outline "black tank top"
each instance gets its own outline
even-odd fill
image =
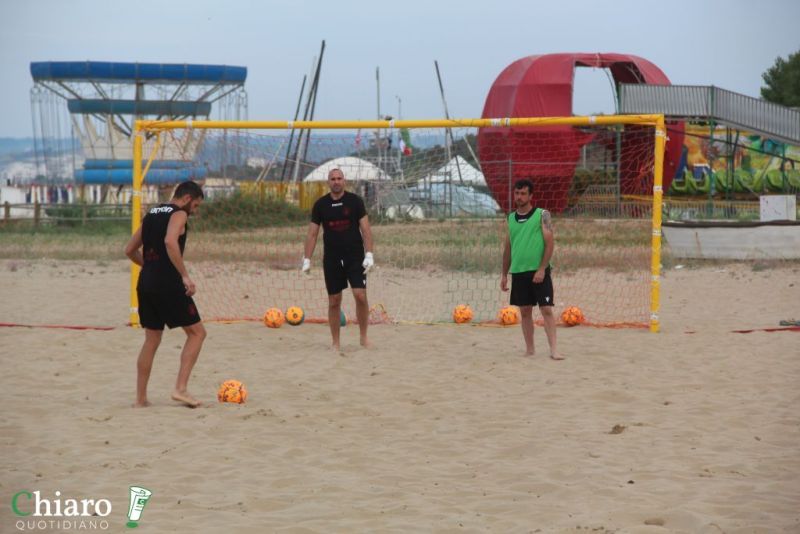
[[[162,204],[151,209],[145,217],[142,223],[143,256],[144,262],[139,278],[137,287],[140,291],[151,292],[185,292],[182,277],[169,258],[164,241],[171,216],[182,209],[173,204]],[[178,238],[181,255],[183,255],[189,227],[187,223],[184,234]]]

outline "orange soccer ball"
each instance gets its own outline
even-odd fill
[[[297,306],[292,306],[287,309],[285,315],[286,321],[291,325],[296,326],[302,324],[304,320],[304,313],[303,309]]]
[[[501,309],[498,314],[498,319],[502,325],[513,325],[518,324],[520,320],[519,313],[516,307],[512,306],[506,306]]]
[[[285,321],[284,314],[280,309],[276,308],[269,308],[265,313],[263,317],[263,321],[266,326],[272,328],[278,328],[282,326]]]
[[[227,380],[219,386],[217,395],[219,402],[223,402],[236,403],[240,404],[245,403],[248,393],[244,384],[236,380]]]
[[[453,321],[459,324],[469,323],[473,318],[473,312],[469,305],[461,304],[455,307],[453,311]]]
[[[583,323],[585,320],[584,316],[580,308],[573,306],[566,308],[562,313],[561,318],[562,322],[568,326],[575,326]]]

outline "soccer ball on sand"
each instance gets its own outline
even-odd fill
[[[285,315],[286,321],[291,325],[296,326],[302,324],[304,320],[304,313],[303,309],[297,306],[292,306],[287,309]]]
[[[461,304],[455,307],[453,311],[453,321],[459,324],[469,323],[473,318],[473,312],[469,305]]]
[[[272,328],[278,328],[282,326],[285,320],[283,312],[277,308],[269,308],[265,313],[263,317],[263,321],[266,326]]]
[[[580,308],[573,306],[566,308],[562,313],[561,318],[562,322],[568,326],[575,326],[583,323],[585,320],[584,316]]]
[[[516,307],[510,306],[506,306],[501,309],[498,314],[498,319],[500,323],[507,326],[512,325],[518,324],[520,319],[518,311]]]
[[[246,401],[247,395],[247,389],[242,382],[235,380],[227,380],[219,386],[217,395],[219,402],[225,402],[242,404]]]

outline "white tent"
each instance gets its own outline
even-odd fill
[[[303,178],[303,182],[318,181],[326,181],[331,170],[337,168],[343,171],[346,181],[386,181],[391,180],[391,177],[381,169],[372,163],[363,159],[355,157],[341,157],[329,161],[316,168]]]
[[[487,188],[487,184],[484,175],[460,156],[456,156],[436,171],[417,181],[414,187],[408,188],[411,195],[426,199],[432,206],[432,211],[443,210],[448,214],[459,216],[493,216],[500,211],[500,207],[491,195],[475,187]]]
[[[473,186],[488,186],[483,173],[470,164],[462,157],[459,155],[453,158],[446,164],[424,179],[434,183],[440,183],[449,181],[454,184],[461,184]]]
[[[500,207],[491,195],[475,189],[471,186],[442,183],[433,183],[425,186],[420,183],[415,187],[407,189],[413,197],[427,200],[432,206],[432,211],[441,210],[446,214],[458,216],[471,216],[492,217],[500,211]],[[433,213],[434,216],[439,216],[439,213]]]

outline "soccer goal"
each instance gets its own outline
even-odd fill
[[[333,121],[135,121],[132,231],[139,227],[144,210],[157,199],[165,202],[172,190],[149,170],[154,161],[196,170],[207,197],[198,215],[191,218],[187,260],[198,289],[196,300],[205,320],[233,321],[260,320],[266,308],[301,306],[310,320],[326,318],[327,300],[321,268],[322,244],[319,240],[309,277],[299,271],[311,205],[328,190],[326,177],[332,167],[343,170],[349,189],[364,198],[374,234],[376,269],[370,273],[368,294],[374,322],[452,322],[452,309],[464,303],[474,309],[474,322],[493,323],[509,297],[499,286],[506,214],[513,209],[513,183],[524,177],[534,182],[534,205],[552,212],[556,244],[552,261],[556,312],[575,305],[583,311],[587,324],[612,327],[629,326],[658,329],[662,180],[665,131],[663,115],[439,120]],[[139,269],[134,265],[131,277],[131,323],[138,323],[135,287]],[[354,316],[352,299],[344,298],[343,307],[348,316]]]

